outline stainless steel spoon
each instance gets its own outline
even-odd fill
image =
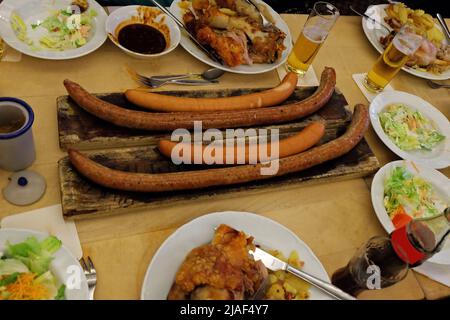
[[[202,73],[191,73],[185,74],[171,75],[157,76],[159,75],[153,76],[150,78],[158,80],[179,79],[183,79],[191,77],[203,78],[201,79],[212,81],[210,80],[215,80],[222,76],[222,75],[226,72],[222,70],[217,68],[212,68],[207,70]]]

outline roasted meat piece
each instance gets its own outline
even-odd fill
[[[211,244],[207,244],[194,249],[190,252],[176,274],[175,281],[168,295],[168,300],[182,300],[186,299],[201,300],[241,300],[252,296],[263,282],[268,275],[267,270],[260,262],[255,262],[252,257],[248,254],[248,250],[254,247],[252,238],[247,238],[244,233],[235,230],[225,225],[221,225],[217,229]]]
[[[428,66],[432,64],[436,61],[437,57],[436,57],[438,50],[434,44],[430,41],[426,39],[423,39],[421,46],[419,47],[415,53],[411,56],[407,63],[407,65],[412,66],[416,65],[419,66],[424,67]]]
[[[209,46],[215,50],[216,52],[227,65],[232,67],[244,64],[251,64],[252,62],[249,57],[245,35],[242,31],[237,30],[233,31],[217,31],[207,26],[204,26],[197,31],[197,38],[201,43]]]
[[[261,17],[254,7],[243,0],[193,0],[193,6],[194,12],[188,11],[183,15],[183,19],[190,32],[196,35],[197,39],[203,44],[208,46],[228,65],[232,67],[244,64],[249,65],[255,63],[272,63],[278,60],[285,49],[283,43],[286,36],[282,31],[275,27],[263,27]]]

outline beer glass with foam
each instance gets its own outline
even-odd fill
[[[413,55],[420,46],[423,40],[422,36],[418,35],[412,26],[404,25],[396,35],[377,60],[365,78],[364,85],[369,91],[377,93],[383,90],[405,64],[408,60],[410,55]]]
[[[292,51],[289,56],[286,65],[287,70],[303,76],[307,71],[336,21],[339,16],[339,10],[330,3],[320,1],[316,2],[304,26],[302,31],[295,44]]]

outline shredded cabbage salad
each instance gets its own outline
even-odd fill
[[[50,236],[40,242],[34,237],[27,238],[24,242],[13,244],[7,242],[5,252],[0,253],[0,300],[60,300],[65,298],[65,285],[59,284],[56,278],[49,269],[54,253],[60,249],[61,245],[61,241],[54,236]]]
[[[418,176],[414,175],[404,167],[399,166],[394,168],[389,176],[384,182],[384,205],[388,214],[391,218],[401,209],[413,218],[425,218],[435,216],[441,213],[448,205],[438,196],[430,183]]]
[[[34,43],[30,38],[28,34],[29,29],[20,16],[16,14],[12,14],[11,19],[11,25],[18,39],[24,42],[30,46],[35,50],[45,49],[50,50],[61,51],[78,48],[83,46],[88,42],[93,26],[93,19],[97,16],[97,12],[92,9],[82,13],[73,13],[71,7],[61,10],[56,10],[52,11],[49,17],[42,21],[31,25],[31,30],[37,30],[42,27],[47,31],[46,35],[41,37],[38,44]]]
[[[432,150],[439,142],[443,141],[446,137],[436,130],[428,119],[422,115],[419,111],[415,111],[402,104],[390,104],[384,111],[379,114],[380,123],[384,131],[394,143],[396,145],[401,149],[406,151],[413,150]]]

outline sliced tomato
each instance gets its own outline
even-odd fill
[[[406,212],[402,206],[399,206],[393,213],[392,221],[396,229],[398,229],[404,226],[414,219],[409,215]]]

